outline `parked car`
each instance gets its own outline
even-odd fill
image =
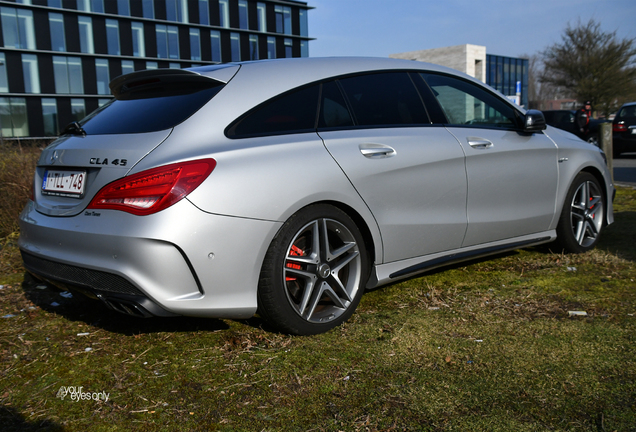
[[[623,105],[617,113],[613,121],[613,154],[615,158],[626,152],[636,152],[636,102],[631,102]]]
[[[33,198],[21,214],[20,248],[27,271],[62,288],[83,292],[118,311],[137,316],[184,316],[246,318],[256,313],[279,330],[297,334],[314,334],[329,330],[351,317],[365,289],[392,283],[450,263],[557,240],[554,249],[580,253],[594,247],[604,226],[613,222],[613,187],[602,150],[558,129],[547,127],[541,111],[524,111],[478,80],[441,66],[404,60],[351,58],[303,58],[216,65],[183,70],[140,71],[114,79],[110,85],[115,99],[74,125],[42,152],[36,169]]]
[[[600,146],[600,133],[599,129],[600,124],[610,121],[605,119],[590,119],[589,129],[586,133],[581,132],[579,127],[576,124],[576,110],[544,110],[543,112],[547,124],[554,127],[565,130],[576,135],[583,140],[598,146]]]

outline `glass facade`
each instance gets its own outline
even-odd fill
[[[201,60],[201,52],[200,29],[193,29],[191,28],[189,32],[190,40],[190,44],[191,60]]]
[[[25,89],[25,93],[40,93],[39,73],[38,68],[38,60],[36,55],[28,54],[22,54],[22,60],[23,76]]]
[[[8,93],[9,91],[8,81],[7,74],[7,67],[6,63],[5,54],[4,53],[0,53],[0,92],[3,93]]]
[[[145,48],[144,27],[143,23],[139,22],[131,22],[132,40],[133,56],[138,57],[145,57]]]
[[[117,76],[145,69],[194,67],[209,64],[294,56],[308,56],[307,3],[299,0],[5,0],[0,5],[0,96],[6,96],[2,101],[2,127],[4,136],[49,136],[57,134],[72,119],[78,119],[111,98],[109,81]]]
[[[102,59],[96,59],[95,62],[96,71],[97,87],[97,93],[101,95],[105,95],[110,94],[109,84],[110,80],[109,73],[109,67],[108,60]]]
[[[519,86],[520,94],[520,106],[528,107],[528,59],[523,59],[492,55],[486,55],[486,83],[503,94],[512,97],[517,95],[517,86]]]
[[[0,14],[4,44],[4,47],[10,48],[25,49],[31,50],[36,49],[33,15],[32,11],[28,10],[3,7],[0,10]]]
[[[59,129],[58,120],[56,99],[50,98],[42,98],[42,110],[44,126],[44,135],[49,136],[54,136],[59,134]]]
[[[64,15],[57,13],[49,13],[49,22],[51,41],[51,50],[56,51],[62,52],[66,51],[65,33],[64,20]]]
[[[107,19],[106,22],[106,26],[107,44],[108,54],[113,55],[120,55],[121,53],[120,49],[119,30],[119,24],[117,20]]]
[[[71,57],[53,56],[53,68],[55,84],[55,92],[59,94],[81,94],[84,92],[83,83],[82,66],[81,59],[76,57]]]
[[[210,17],[209,0],[199,0],[199,23],[203,25],[209,25],[210,23]]]
[[[85,53],[93,54],[94,52],[93,32],[92,23],[92,18],[84,16],[79,16],[78,20],[80,39],[80,52]]]

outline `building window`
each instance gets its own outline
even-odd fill
[[[200,33],[199,29],[190,29],[189,32],[190,40],[191,56],[191,60],[201,60],[201,50]]]
[[[54,13],[49,13],[49,21],[51,41],[51,49],[54,51],[59,51],[63,52],[66,51],[65,37],[64,20],[62,14]]]
[[[268,59],[275,59],[276,57],[276,41],[274,37],[268,37],[267,40],[267,47]]]
[[[146,18],[154,19],[154,4],[153,0],[142,0],[142,3],[143,17]]]
[[[153,70],[158,69],[158,63],[156,62],[151,61],[147,61],[146,64],[146,69],[149,70]]]
[[[131,60],[122,60],[121,64],[122,70],[122,75],[134,72],[135,71],[134,66],[134,62]]]
[[[131,26],[132,32],[133,56],[140,57],[145,57],[145,49],[144,28],[143,23],[139,22],[132,22]]]
[[[0,92],[8,93],[9,91],[7,73],[7,69],[5,55],[4,53],[0,53]]]
[[[129,0],[117,0],[118,8],[118,15],[123,16],[130,16],[130,4]]]
[[[84,99],[71,99],[71,112],[73,120],[78,122],[83,119],[86,115],[85,103]]]
[[[214,62],[221,62],[222,57],[221,54],[221,45],[220,32],[215,30],[210,30],[211,44],[211,60]]]
[[[257,35],[251,35],[249,36],[250,56],[250,60],[258,60],[259,58],[259,39]]]
[[[96,71],[97,87],[97,93],[101,95],[105,95],[110,94],[109,84],[110,80],[109,73],[109,67],[108,60],[104,59],[96,59],[95,62]]]
[[[77,0],[77,10],[87,12],[91,12],[104,13],[104,4],[103,0]]]
[[[59,135],[59,130],[57,110],[56,100],[52,98],[43,98],[41,104],[42,102],[42,109],[44,129],[44,136],[55,136]]]
[[[258,29],[256,29],[260,32],[267,32],[266,7],[265,3],[259,3],[261,2],[257,3],[257,19]]]
[[[285,58],[290,58],[294,55],[292,53],[293,44],[292,39],[285,38],[284,40],[285,54]]]
[[[98,99],[98,107],[100,107],[110,102],[113,99],[100,99],[102,98]]]
[[[177,26],[156,25],[157,53],[157,58],[162,58],[179,59],[179,53],[178,30]]]
[[[300,31],[300,36],[308,37],[308,23],[307,10],[302,9],[299,11]]]
[[[40,93],[40,87],[38,69],[38,63],[37,56],[32,54],[22,54],[22,62],[24,82],[25,89],[25,93]]]
[[[199,0],[199,23],[205,25],[210,25],[209,0]]]
[[[228,0],[219,0],[219,6],[220,24],[218,24],[222,27],[229,28],[229,7]]]
[[[28,49],[35,49],[35,35],[32,11],[12,8],[2,7],[0,11],[3,32],[4,46],[9,48]]]
[[[301,57],[309,57],[308,42],[306,41],[301,41],[300,43]]]
[[[275,10],[276,32],[291,35],[291,7],[285,6],[276,5]]]
[[[80,52],[85,53],[93,54],[94,52],[93,32],[92,25],[92,21],[90,17],[83,16],[79,16],[78,20],[80,39]]]
[[[62,8],[62,0],[47,0],[47,5],[50,7],[58,8]]]
[[[241,60],[240,45],[240,34],[238,33],[230,33],[231,58],[231,61],[235,62]]]
[[[118,21],[116,20],[107,19],[106,24],[107,42],[108,54],[115,55],[121,55],[120,49],[119,30]]]
[[[169,63],[169,68],[172,69],[180,69],[181,67],[180,63],[171,63],[173,62]]]
[[[59,94],[80,94],[84,93],[83,86],[82,67],[80,58],[72,57],[53,56],[53,68],[56,91]]]
[[[249,28],[248,17],[248,5],[247,0],[239,0],[238,2],[239,16],[239,28],[242,29],[247,29]]]
[[[2,136],[7,137],[20,137],[29,135],[28,120],[26,110],[26,102],[25,98],[0,98],[0,120]]]
[[[186,0],[165,0],[166,6],[167,21],[173,21],[185,23],[189,23],[188,14],[188,6]]]

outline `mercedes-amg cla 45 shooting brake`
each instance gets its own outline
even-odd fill
[[[131,315],[247,318],[256,313],[283,332],[311,335],[326,331],[350,318],[366,289],[397,281],[449,263],[556,240],[559,251],[582,252],[594,247],[604,226],[613,222],[612,201],[614,190],[602,150],[564,131],[547,126],[541,112],[523,110],[481,82],[447,68],[419,62],[368,58],[303,58],[215,65],[183,70],[148,70],[117,77],[110,84],[114,99],[79,122],[69,125],[62,136],[44,150],[36,168],[33,198],[22,212],[20,246],[25,266],[36,277],[101,300],[111,308]]]

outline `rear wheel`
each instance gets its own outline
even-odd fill
[[[260,275],[258,294],[259,313],[263,319],[285,332],[304,335],[321,333],[339,325],[350,317],[359,303],[368,275],[368,261],[363,239],[359,229],[347,214],[332,206],[320,204],[310,206],[298,212],[285,223],[270,245]]]
[[[573,253],[581,253],[592,249],[598,241],[604,221],[604,193],[599,181],[589,173],[582,172],[577,175],[568,192],[557,228],[557,243],[563,250]]]

